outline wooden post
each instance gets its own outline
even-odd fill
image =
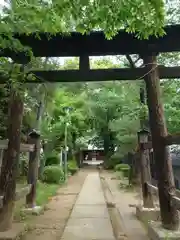
[[[147,186],[147,182],[151,183],[150,163],[149,155],[149,151],[148,149],[146,150],[141,149],[141,146],[140,149],[140,157],[141,175],[141,180],[143,199],[143,206],[146,208],[153,208],[154,206],[153,202],[153,198],[152,193],[148,191]],[[145,130],[142,130],[138,132],[138,138],[139,146],[144,143],[147,143],[148,141],[148,136],[149,132]]]
[[[8,127],[7,138],[9,139],[7,151],[5,149],[3,158],[0,179],[0,196],[4,196],[3,201],[3,206],[0,210],[0,231],[5,231],[11,228],[13,215],[15,197],[16,185],[16,178],[18,170],[19,155],[20,149],[20,142],[21,126],[23,114],[23,102],[20,95],[16,90],[12,88],[10,94],[9,112],[8,121]]]
[[[26,205],[28,208],[32,208],[36,206],[36,192],[38,176],[38,169],[39,153],[38,148],[39,150],[40,142],[40,134],[34,130],[29,134],[30,140],[29,138],[29,143],[35,145],[35,149],[33,153],[32,151],[29,156],[29,166],[28,171],[27,182],[28,184],[32,184],[31,187],[29,194],[27,194],[26,199]]]
[[[176,208],[172,203],[172,198],[175,194],[175,187],[172,166],[169,149],[165,146],[164,141],[164,137],[166,137],[168,133],[164,117],[164,112],[160,97],[160,83],[157,66],[156,56],[144,56],[144,63],[147,69],[147,74],[144,78],[146,83],[147,99],[149,111],[149,116],[150,124],[152,139],[152,144],[154,153],[156,170],[158,182],[158,186],[160,207],[162,223],[164,228],[172,230],[177,230],[179,226],[179,219],[178,212]]]
[[[0,150],[0,172],[1,174],[1,170],[3,158],[4,151],[1,149]]]
[[[141,176],[140,166],[140,162],[139,151],[137,152],[133,155],[133,171],[132,175],[133,173],[132,180],[132,184],[138,188],[139,188],[141,182],[140,177],[141,179],[140,174]]]

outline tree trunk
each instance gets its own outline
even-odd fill
[[[35,129],[40,132],[41,125],[43,113],[44,113],[45,101],[45,97],[46,95],[44,90],[42,94],[41,94],[39,103],[37,111],[36,121],[36,125]],[[40,158],[40,156],[41,144],[38,145],[39,149],[37,149],[38,154],[39,158],[39,161],[40,165],[39,163],[38,174],[39,178],[43,177],[42,176],[43,170],[44,170],[45,162],[45,156],[42,158]],[[43,66],[44,64],[44,69],[46,70],[49,58],[47,57],[46,57]]]
[[[145,96],[145,91],[144,87],[145,89],[144,83],[141,83],[140,90],[140,102],[142,105],[146,105]],[[141,129],[144,129],[146,124],[146,120],[145,116],[141,116],[140,114],[140,125]]]
[[[3,140],[6,136],[7,138],[7,126],[8,110],[8,103],[10,96],[9,87],[8,89],[8,85],[7,83],[5,84],[0,85],[0,103],[1,107],[0,112],[1,110],[1,115],[3,116],[3,120],[1,124],[0,131],[0,135],[2,138]]]
[[[76,137],[77,139],[76,133],[73,133],[72,136],[72,159],[76,159]]]
[[[104,149],[105,163],[107,163],[109,156],[108,157],[109,151],[109,136],[107,134],[108,129],[107,131],[107,129],[103,129],[103,145]]]
[[[40,135],[34,133],[31,137],[30,135],[29,143],[35,145],[35,151],[30,153],[29,162],[28,174],[27,179],[27,183],[32,185],[29,194],[27,194],[26,199],[26,205],[28,208],[32,208],[36,206],[36,192],[38,176],[38,167],[39,155],[40,139]]]
[[[146,86],[147,94],[147,99],[149,111],[150,126],[151,130],[152,138],[152,142],[154,153],[156,169],[158,181],[158,186],[160,206],[162,223],[165,229],[177,230],[179,226],[179,219],[178,212],[173,204],[172,206],[171,197],[173,195],[175,195],[175,188],[174,179],[171,161],[169,149],[164,144],[163,138],[168,135],[167,129],[164,117],[164,113],[162,104],[160,98],[160,82],[158,74],[156,58],[155,56],[148,56],[144,58],[144,63],[147,69],[148,74],[145,77]]]
[[[41,102],[40,100],[37,111],[36,121],[36,125],[35,129],[39,131],[40,131],[41,124],[44,108],[44,104],[45,94],[42,94],[41,98]],[[38,144],[39,149],[37,149],[37,152],[39,153],[37,153],[40,159],[39,158],[39,162],[40,164],[39,163],[38,174],[39,178],[43,177],[42,176],[43,171],[45,164],[45,156],[44,158],[40,158],[41,144]]]
[[[23,102],[19,94],[13,89],[11,89],[10,101],[9,106],[8,129],[7,137],[9,140],[8,149],[4,153],[4,154],[0,179],[0,195],[4,195],[3,204],[3,208],[0,209],[0,231],[4,231],[10,228],[12,223],[14,204],[14,200],[16,188],[16,178],[18,170],[19,155],[20,149],[20,142],[21,126],[23,115]]]
[[[112,155],[113,155],[114,151],[113,135],[112,134],[109,130],[108,128],[104,128],[103,131],[103,144],[104,150],[105,162],[105,166],[107,162]]]
[[[40,130],[42,117],[44,108],[44,95],[43,93],[41,101],[39,102],[37,111],[36,122],[36,127],[34,127],[38,130]]]

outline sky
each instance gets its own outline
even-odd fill
[[[5,2],[4,0],[0,0],[0,7],[2,8],[4,6]]]

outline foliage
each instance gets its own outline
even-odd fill
[[[129,165],[127,164],[117,164],[115,167],[115,171],[121,171],[123,169],[129,169]]]
[[[166,81],[164,81],[162,87],[162,98],[164,103],[165,115],[167,122],[167,126],[170,133],[175,133],[179,132],[180,127],[179,116],[180,118],[179,104],[179,100],[178,96],[179,92],[179,80],[170,81],[168,80]]]
[[[122,172],[124,177],[127,178],[128,178],[130,173],[130,169],[128,168],[122,168],[121,171]]]
[[[70,160],[72,161],[68,161],[68,170],[72,175],[76,173],[78,171],[78,167],[76,161],[74,160]]]
[[[115,153],[111,156],[111,160],[115,162],[120,163],[122,159],[123,155],[121,153],[117,152]]]
[[[104,148],[107,167],[113,167],[120,158],[113,155],[116,149],[123,155],[130,151],[134,151],[137,144],[136,132],[141,128],[139,122],[147,116],[147,110],[139,102],[139,91],[141,82],[116,82],[112,81],[107,83],[74,83],[50,84],[45,81],[41,84],[24,84],[27,79],[35,80],[34,76],[28,72],[36,68],[45,70],[50,69],[78,69],[78,63],[77,58],[66,61],[61,67],[57,60],[38,58],[33,58],[33,52],[26,46],[22,46],[19,40],[14,37],[14,33],[24,33],[28,35],[33,31],[39,37],[39,32],[50,32],[49,37],[58,32],[64,35],[73,30],[85,34],[92,30],[102,30],[108,39],[116,35],[119,30],[123,28],[128,32],[132,32],[138,37],[147,38],[151,35],[160,36],[164,34],[163,30],[165,9],[163,0],[141,0],[127,1],[121,0],[103,1],[65,0],[44,1],[32,0],[12,0],[9,6],[4,8],[0,15],[0,47],[3,56],[3,49],[7,49],[24,52],[31,57],[31,63],[24,65],[12,63],[12,59],[0,58],[0,71],[6,75],[9,81],[0,91],[1,115],[0,134],[1,138],[6,138],[8,115],[8,105],[10,86],[20,92],[24,103],[24,112],[21,137],[23,143],[28,133],[33,127],[41,131],[41,137],[45,156],[48,164],[59,163],[59,157],[50,155],[54,149],[58,154],[65,145],[65,130],[67,126],[67,145],[72,156],[81,146],[86,147],[91,142],[94,146]],[[170,133],[178,132],[180,128],[179,87],[179,81],[172,81],[162,80],[162,99],[165,103],[164,105],[167,124]],[[64,176],[62,169],[57,165],[45,166],[42,176],[44,182],[60,184]],[[165,20],[169,23],[178,23],[180,19],[180,4],[175,0],[166,0],[166,7],[168,13]],[[124,60],[120,61],[109,58],[108,60],[104,58],[91,64],[93,68],[124,67],[128,64]],[[161,54],[158,58],[159,64],[171,65],[179,63],[180,56],[177,52],[172,54]],[[51,185],[52,189],[48,190],[50,185],[38,183],[38,187],[41,195],[37,203],[41,204],[44,199],[54,194],[57,185]],[[116,169],[120,169],[124,176],[128,176],[129,168],[116,165]],[[69,170],[72,174],[77,168],[74,162],[69,162]],[[71,107],[72,111],[65,111],[66,107]],[[26,163],[25,170],[27,170],[27,161],[21,160]]]
[[[42,206],[50,201],[52,197],[56,194],[56,192],[60,186],[58,185],[60,184],[50,184],[44,183],[40,181],[38,181],[37,188],[37,195],[36,202],[38,206]]]
[[[119,172],[123,172],[122,173],[124,177],[129,177],[130,170],[130,166],[127,164],[117,164],[115,167],[115,171]]]
[[[6,46],[12,44],[14,39],[10,34],[13,32],[24,32],[28,34],[35,31],[44,32],[48,32],[54,34],[58,32],[66,32],[72,29],[82,33],[86,33],[95,29],[101,29],[105,32],[107,37],[111,37],[115,35],[119,29],[125,28],[129,32],[134,32],[136,31],[139,36],[147,37],[152,34],[159,35],[163,34],[162,28],[164,24],[164,4],[163,0],[151,1],[144,0],[142,1],[138,0],[130,1],[115,0],[110,2],[104,1],[85,1],[81,0],[77,3],[75,0],[67,1],[55,1],[51,2],[32,0],[34,1],[23,1],[11,0],[11,6],[6,5],[1,14],[1,31],[9,37],[9,42],[1,41]],[[14,46],[19,47],[19,42],[15,41]]]
[[[97,147],[105,147],[107,155],[107,167],[112,167],[113,163],[109,160],[115,149],[118,148],[122,155],[135,150],[137,146],[137,132],[140,128],[139,119],[147,117],[147,107],[142,106],[139,102],[139,89],[141,82],[135,81],[137,82],[128,81],[130,82],[88,83],[74,83],[71,85],[64,82],[60,89],[56,87],[56,90],[52,96],[53,101],[49,101],[44,118],[41,125],[42,137],[47,140],[45,152],[50,152],[55,148],[60,153],[60,146],[63,147],[64,143],[64,138],[65,122],[68,121],[68,135],[67,137],[68,145],[72,150],[78,149],[78,147],[87,147],[89,141]],[[165,113],[170,133],[171,132],[177,132],[179,128],[178,105],[178,85],[179,81],[162,81],[162,87],[163,101],[165,101]],[[103,58],[100,60],[93,61],[93,68],[101,68],[118,66],[126,63],[119,60],[114,64],[110,58],[107,59]],[[73,65],[75,69],[77,65],[77,59],[65,61],[63,68],[67,69]],[[163,62],[165,57],[176,62],[177,58],[169,55],[161,55],[158,61]],[[71,106],[72,108],[67,118],[66,113],[62,110],[66,106]]]
[[[39,206],[43,206],[49,202],[53,196],[55,196],[57,191],[60,186],[59,184],[50,184],[44,183],[40,181],[38,181],[37,185],[36,200],[36,204]],[[28,216],[24,211],[21,210],[24,208],[24,198],[19,201],[16,202],[14,212],[14,219],[15,221],[19,221],[24,220],[29,218],[29,214]],[[24,186],[24,182],[23,180],[23,184]],[[26,179],[25,180],[26,182]]]
[[[108,170],[110,170],[114,168],[114,166],[118,163],[115,161],[111,160],[111,158],[110,158],[107,160],[106,161],[104,165],[104,168]]]
[[[52,152],[49,156],[47,156],[45,163],[46,166],[52,165],[56,165],[60,164],[60,158],[56,152]]]
[[[128,84],[126,83],[122,85],[121,101],[120,99],[119,104],[120,106],[121,104],[121,111],[119,116],[117,119],[113,119],[110,126],[112,130],[116,132],[116,136],[118,140],[121,147],[121,154],[124,155],[128,152],[133,150],[136,148],[137,142],[137,132],[140,128],[139,123],[139,119],[141,110],[141,106],[139,102],[139,87],[138,83],[136,84],[129,82]]]
[[[29,159],[28,155],[25,153],[20,153],[19,160],[20,158],[19,165],[19,170],[18,177],[21,178],[23,176],[27,176],[28,171]]]
[[[52,165],[50,166],[46,166],[44,169],[42,178],[43,182],[49,183],[53,183],[58,184],[63,181],[64,177],[64,174],[62,168],[58,165]]]
[[[118,164],[120,164],[123,156],[121,154],[117,153],[114,154],[109,158],[105,164],[105,168],[108,169],[114,169],[114,167]]]
[[[106,168],[113,168],[117,161],[113,159],[115,148],[123,156],[129,152],[135,151],[137,144],[137,132],[140,127],[140,117],[145,118],[147,115],[147,107],[142,106],[139,102],[139,90],[141,81],[117,82],[113,81],[109,82],[81,83],[66,83],[51,85],[47,83],[35,85],[27,85],[24,96],[24,103],[25,109],[24,113],[22,138],[28,134],[29,130],[36,126],[38,107],[44,94],[44,108],[40,124],[41,136],[44,146],[44,150],[45,158],[49,158],[46,164],[59,164],[59,157],[56,157],[64,146],[65,132],[65,125],[68,124],[67,139],[67,144],[72,154],[81,147],[86,148],[90,142],[95,146],[100,148],[104,147],[106,155]],[[179,96],[179,80],[161,80],[162,94],[162,100],[164,103],[165,115],[167,122],[169,133],[174,133],[179,132],[180,126]],[[91,64],[93,68],[108,68],[123,66],[127,63],[123,60],[116,59],[116,62],[110,58],[102,58],[98,60],[93,60]],[[179,54],[161,54],[158,58],[159,63],[163,64],[163,62],[168,65],[175,64],[179,61]],[[1,98],[2,105],[4,109],[0,114],[2,119],[6,119],[7,113],[7,105],[8,91],[6,95],[5,90],[1,89],[2,93]],[[62,69],[77,68],[78,60],[75,58],[64,62],[61,67]],[[49,69],[57,69],[57,63],[50,60],[46,61]],[[6,121],[2,121],[0,127],[2,139],[5,137],[5,127]],[[44,60],[40,59],[36,60],[34,64],[43,69],[44,67]],[[67,114],[65,110],[67,106],[71,107],[71,111]],[[51,153],[55,150],[55,155]],[[74,157],[70,155],[70,160]]]
[[[139,128],[139,117],[145,113],[139,103],[139,82],[135,84],[131,82],[127,83],[112,82],[106,83],[75,83],[71,84],[65,83],[52,85],[44,81],[42,84],[16,84],[17,90],[20,90],[24,99],[23,135],[27,135],[30,129],[35,128],[39,128],[44,145],[44,153],[46,157],[55,149],[59,153],[61,149],[65,144],[65,126],[68,126],[67,141],[68,146],[72,154],[80,147],[86,147],[90,141],[99,147],[104,147],[106,157],[106,161],[113,155],[115,148],[120,148],[123,154],[135,149],[137,142],[136,133]],[[80,0],[77,4],[74,0],[68,1],[44,1],[30,0],[26,1],[14,0],[6,4],[2,10],[0,15],[1,21],[0,28],[3,35],[0,36],[0,47],[4,48],[8,47],[17,50],[26,50],[31,57],[31,62],[24,66],[24,72],[20,74],[21,64],[12,64],[11,60],[4,58],[1,59],[0,69],[10,76],[9,77],[14,84],[22,77],[23,81],[27,78],[34,79],[32,75],[27,73],[34,69],[78,69],[78,58],[66,60],[64,64],[60,64],[57,59],[39,58],[34,58],[31,49],[22,46],[18,40],[14,38],[14,32],[18,32],[28,34],[35,31],[38,38],[39,32],[48,32],[52,34],[59,32],[65,34],[69,31],[75,30],[82,33],[86,33],[92,30],[100,30],[104,31],[107,38],[111,38],[122,28],[129,32],[136,32],[139,37],[148,38],[150,34],[160,35],[164,34],[162,28],[164,23],[165,11],[163,0],[150,1],[144,0],[126,1],[120,0],[108,1],[86,1]],[[8,85],[5,91],[1,89],[0,98],[2,109],[0,113],[2,119],[0,127],[0,134],[4,139],[6,136],[6,124],[8,110],[7,105],[9,94]],[[125,61],[116,60],[115,64],[109,56],[108,60],[104,58],[91,62],[91,68],[103,68],[125,66]],[[170,98],[170,105],[165,106],[168,123],[174,131],[178,128],[179,122],[174,118],[170,120],[170,114],[175,111],[178,115],[178,109],[177,104],[172,103]],[[176,10],[171,3],[167,1],[166,7],[172,16]],[[63,109],[69,105],[73,110],[68,114]],[[162,62],[166,59],[162,55],[158,60]]]
[[[91,87],[88,91],[87,98],[88,108],[91,126],[95,131],[97,135],[96,139],[96,143],[100,147],[104,147],[106,158],[107,160],[112,155],[114,151],[115,145],[114,138],[115,140],[115,134],[111,131],[110,126],[111,121],[116,118],[117,118],[121,106],[118,105],[119,97],[117,90],[117,84],[109,83],[103,83],[101,84],[95,84],[97,85]]]

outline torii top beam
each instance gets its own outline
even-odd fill
[[[80,56],[84,55],[93,56],[117,55],[132,54],[141,54],[165,52],[169,52],[180,51],[180,25],[173,25],[167,26],[165,28],[166,35],[157,39],[155,36],[151,36],[148,40],[141,40],[136,38],[134,34],[129,34],[123,30],[118,33],[112,40],[107,40],[103,32],[92,32],[88,35],[82,35],[79,33],[73,32],[65,36],[59,33],[49,39],[49,33],[39,33],[40,38],[41,39],[37,38],[35,33],[28,35],[23,34],[17,35],[14,36],[19,39],[23,45],[30,46],[33,52],[35,57],[65,57]],[[7,49],[8,50],[0,52],[0,56],[10,57],[14,55],[11,51]]]

